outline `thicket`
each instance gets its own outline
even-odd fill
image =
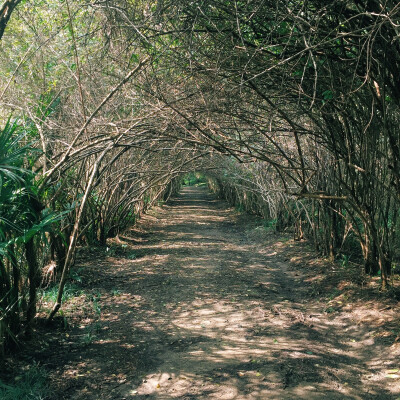
[[[278,231],[294,225],[296,238],[310,237],[318,249],[330,256],[352,251],[363,260],[365,272],[381,275],[383,288],[399,255],[400,156],[399,109],[400,46],[399,42],[400,10],[398,2],[369,0],[299,1],[156,0],[148,1],[109,0],[88,2],[74,1],[7,0],[0,5],[0,182],[0,341],[10,347],[23,331],[29,333],[36,311],[36,292],[41,283],[56,274],[59,291],[50,319],[61,306],[62,293],[78,245],[104,245],[107,239],[120,233],[157,200],[167,198],[178,189],[186,172],[198,170],[211,175],[215,190],[240,207],[269,219]]]

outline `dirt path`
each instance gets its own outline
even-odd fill
[[[54,399],[205,399],[400,399],[400,381],[396,369],[400,367],[399,350],[392,334],[390,341],[382,332],[395,326],[398,309],[392,304],[383,309],[366,300],[357,304],[347,304],[345,296],[335,293],[336,303],[329,303],[324,293],[315,293],[315,272],[305,267],[313,261],[303,248],[274,237],[258,239],[246,232],[247,217],[239,217],[204,189],[192,187],[184,189],[178,198],[141,220],[142,232],[135,231],[123,238],[124,256],[112,255],[101,261],[94,255],[88,269],[92,271],[88,284],[97,286],[98,321],[82,321],[80,328],[73,329],[53,354],[40,361],[53,371]]]

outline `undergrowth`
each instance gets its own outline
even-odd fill
[[[34,364],[20,376],[16,376],[14,383],[5,383],[0,380],[0,400],[45,400],[47,397],[49,392],[48,385],[48,378],[45,369],[37,364]]]
[[[45,289],[42,289],[39,294],[40,303],[44,304],[49,303],[53,303],[56,301],[58,292],[58,285],[53,285]],[[83,290],[75,284],[67,282],[64,289],[62,298],[62,302],[64,303],[73,298],[79,296],[83,294]]]

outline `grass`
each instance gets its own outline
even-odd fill
[[[85,334],[82,339],[82,345],[87,346],[88,346],[93,343],[93,342],[96,338],[96,334],[95,336],[92,332],[89,332]]]
[[[263,221],[263,226],[264,228],[267,232],[276,231],[276,227],[277,221],[276,219],[269,220],[265,219]]]
[[[10,384],[5,383],[0,380],[0,399],[5,400],[46,400],[49,391],[47,374],[43,367],[39,366],[38,364],[34,364],[25,372],[21,376],[17,376],[14,383]]]
[[[131,253],[128,253],[126,257],[131,260],[135,260],[137,258],[137,254],[133,252],[129,252]]]
[[[70,328],[70,325],[68,319],[75,311],[79,311],[82,305],[82,302],[79,298],[83,296],[87,296],[86,292],[80,287],[79,283],[75,283],[67,282],[64,288],[62,299],[63,308],[59,310],[59,314],[63,319],[64,330]],[[58,292],[58,285],[55,284],[47,288],[39,290],[39,299],[38,304],[40,312],[44,312],[46,313],[50,311],[56,301]]]
[[[41,291],[39,295],[42,303],[53,303],[56,301],[58,290],[58,285],[53,285],[48,288]],[[75,297],[77,297],[83,294],[83,292],[77,285],[66,282],[68,283],[65,286],[62,298],[63,303]]]

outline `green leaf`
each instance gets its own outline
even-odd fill
[[[332,99],[333,98],[333,94],[331,90],[327,90],[323,92],[322,95],[325,101],[328,100]]]
[[[131,56],[130,61],[134,63],[139,63],[139,56],[136,54],[134,52]]]

